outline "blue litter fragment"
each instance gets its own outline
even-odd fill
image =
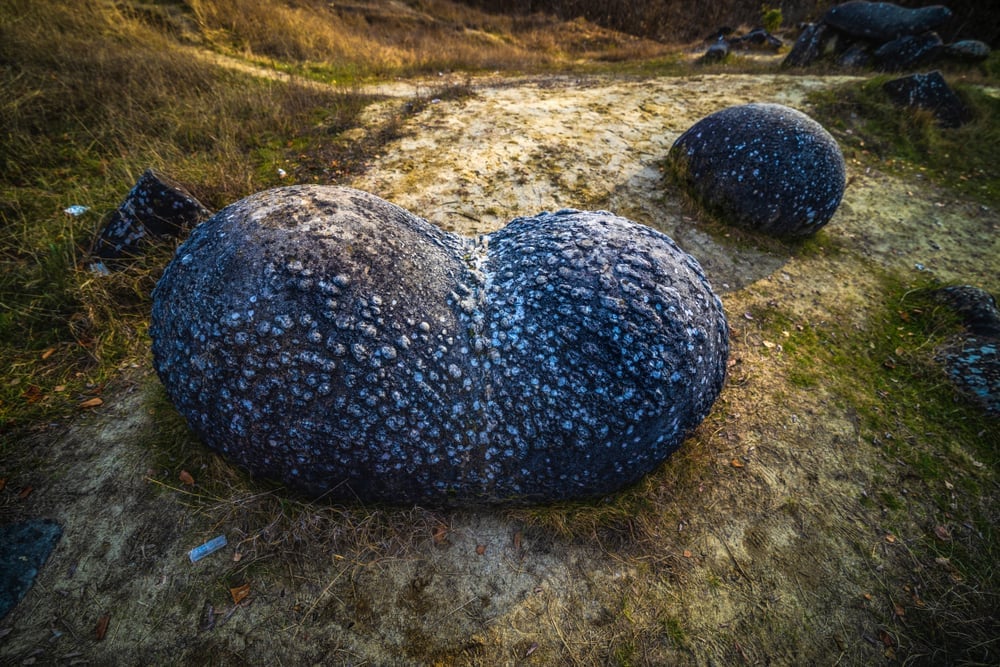
[[[192,563],[196,562],[201,559],[219,550],[227,545],[227,540],[225,535],[221,535],[193,549],[189,553],[189,557]]]

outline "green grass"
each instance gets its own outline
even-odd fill
[[[902,109],[891,103],[881,86],[893,77],[880,75],[861,81],[810,93],[809,100],[814,106],[814,117],[839,140],[848,159],[858,159],[863,163],[904,173],[921,172],[933,181],[973,197],[991,206],[1000,206],[1000,164],[996,159],[996,149],[1000,144],[1000,99],[983,91],[978,84],[996,81],[995,69],[1000,66],[1000,53],[994,53],[984,67],[985,77],[970,77],[980,83],[974,85],[949,76],[949,83],[974,114],[973,120],[960,128],[948,129],[939,126],[929,111]]]
[[[1000,517],[991,500],[995,493],[994,472],[1000,462],[1000,432],[983,412],[958,393],[934,358],[934,349],[962,331],[954,314],[931,296],[936,284],[910,284],[893,275],[881,273],[880,301],[862,328],[838,325],[849,315],[833,313],[824,325],[797,324],[776,309],[755,310],[754,317],[764,323],[765,334],[776,340],[782,330],[796,330],[795,335],[783,340],[785,371],[792,384],[809,389],[821,382],[858,414],[860,439],[874,446],[878,463],[872,473],[873,499],[862,499],[863,506],[880,509],[882,530],[894,536],[885,549],[895,575],[882,577],[886,595],[902,597],[906,623],[901,626],[890,608],[880,622],[898,626],[899,651],[937,661],[976,660],[996,649],[980,642],[996,632],[991,610],[997,605],[998,575],[995,563],[1000,547],[995,527]],[[937,534],[945,526],[951,537]]]

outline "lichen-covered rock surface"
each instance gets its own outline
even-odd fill
[[[515,220],[497,232],[474,240],[447,233],[400,208],[362,191],[333,187],[297,186],[263,192],[231,205],[195,229],[166,270],[155,291],[151,327],[155,367],[171,399],[205,443],[255,473],[312,495],[397,503],[457,504],[547,501],[607,494],[635,481],[661,463],[708,412],[723,383],[729,335],[722,308],[695,261],[663,234],[606,212],[559,211]]]
[[[870,2],[863,0],[854,0],[830,8],[822,17],[823,22],[853,36],[884,42],[904,36],[920,34],[938,27],[951,17],[951,12],[946,6],[936,5],[918,8],[909,8],[886,2]]]
[[[800,111],[782,105],[754,103],[726,108],[700,120],[677,139],[669,151],[669,162],[676,177],[706,208],[727,222],[772,235],[794,237],[810,235],[829,222],[840,203],[846,186],[844,159],[836,140],[818,123]]]
[[[938,70],[924,74],[918,73],[885,82],[882,87],[892,102],[898,106],[909,108],[923,109],[931,112],[941,126],[948,128],[957,128],[972,120],[974,115],[971,110],[952,89]]]

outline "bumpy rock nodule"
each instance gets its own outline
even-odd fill
[[[701,119],[678,138],[671,148],[668,158],[675,176],[705,207],[727,222],[772,235],[794,237],[810,235],[829,222],[842,199],[846,185],[845,165],[842,153],[833,137],[818,123],[803,113],[782,105],[757,103],[726,108]]]
[[[516,219],[503,229],[476,240],[454,236],[375,196],[343,187],[297,186],[263,192],[231,205],[195,229],[166,270],[155,291],[151,327],[155,367],[174,404],[206,443],[251,471],[307,493],[339,499],[437,504],[522,503],[604,495],[639,479],[666,459],[707,413],[723,384],[729,333],[722,308],[695,261],[663,234],[606,212],[563,211]]]

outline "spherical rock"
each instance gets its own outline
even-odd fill
[[[154,365],[172,401],[204,442],[252,472],[306,493],[335,499],[438,504],[525,503],[604,495],[633,482],[659,465],[706,415],[723,384],[729,334],[722,308],[695,261],[661,233],[605,212],[562,211],[517,219],[501,230],[479,239],[460,238],[370,194],[339,187],[296,186],[263,192],[233,204],[196,228],[168,267],[155,290],[151,325]]]
[[[676,177],[704,206],[725,221],[776,236],[805,236],[815,232],[830,220],[842,199],[846,184],[844,159],[837,143],[823,127],[802,112],[777,104],[748,104],[724,109],[700,120],[677,139],[669,152],[669,162]]]

